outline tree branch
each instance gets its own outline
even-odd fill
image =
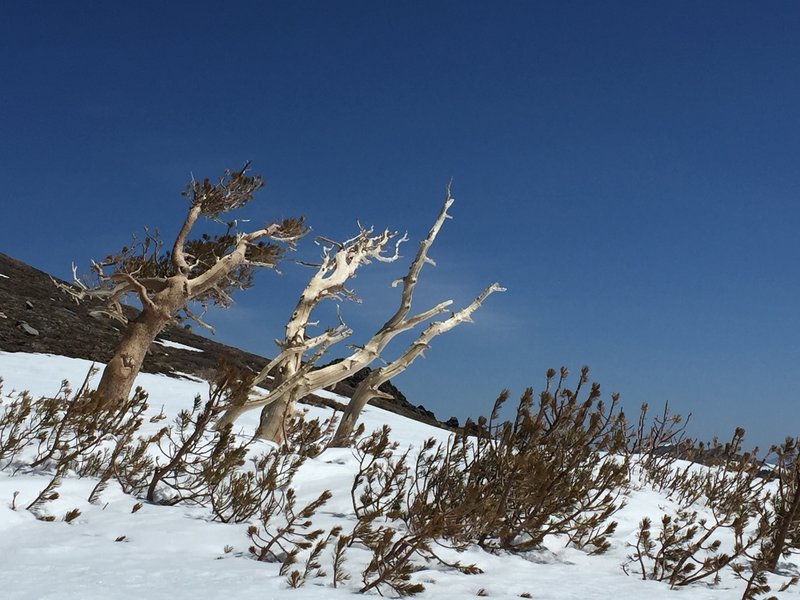
[[[215,331],[214,327],[202,320],[202,318],[206,311],[206,307],[203,305],[203,314],[199,316],[195,314],[189,309],[188,305],[183,307],[183,312],[185,313],[186,317],[198,324],[201,327],[209,331],[213,335],[215,335]]]
[[[186,260],[184,249],[187,237],[201,213],[201,204],[195,201],[190,207],[182,226],[174,242],[171,255],[172,262],[178,272],[185,275],[190,272],[190,267]]]
[[[189,297],[196,297],[208,291],[220,282],[238,266],[246,262],[245,254],[248,244],[263,237],[271,237],[279,228],[279,224],[272,224],[267,227],[248,234],[240,235],[234,249],[221,258],[205,272],[188,281]]]
[[[402,355],[387,365],[372,372],[368,378],[374,374],[379,373],[374,378],[380,385],[405,370],[415,359],[421,355],[435,337],[452,329],[463,322],[472,322],[472,314],[481,306],[488,296],[495,292],[503,292],[507,290],[495,282],[488,287],[466,307],[455,313],[445,320],[431,323],[417,338]]]
[[[443,321],[430,323],[398,358],[384,366],[370,372],[358,385],[340,421],[339,426],[331,441],[331,446],[337,447],[346,446],[350,439],[358,417],[366,404],[375,397],[389,399],[393,397],[381,391],[380,386],[408,368],[428,347],[433,338],[446,332],[463,322],[471,322],[471,316],[483,303],[488,296],[495,292],[501,292],[506,290],[496,283],[489,286],[469,305]]]
[[[120,279],[127,283],[131,291],[136,292],[143,306],[152,310],[157,310],[157,307],[151,299],[147,289],[144,285],[131,274],[124,272],[117,272],[108,278],[113,281]],[[118,293],[115,293],[112,297],[117,297]],[[125,294],[120,294],[118,297],[120,297]]]
[[[452,218],[447,211],[454,201],[451,195],[450,182],[446,189],[446,196],[442,207],[426,238],[421,242],[417,253],[405,277],[393,284],[403,283],[400,305],[395,313],[381,329],[391,329],[402,321],[410,310],[413,292],[418,280],[419,275],[425,263],[436,264],[427,257],[428,252],[446,219]]]
[[[253,385],[256,385],[265,380],[269,374],[277,367],[293,357],[300,356],[309,350],[323,345],[326,349],[351,335],[352,331],[343,324],[318,336],[309,339],[300,346],[291,346],[283,350],[266,365],[253,380]]]

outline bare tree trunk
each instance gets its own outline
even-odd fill
[[[294,412],[295,402],[295,394],[291,392],[284,394],[279,394],[274,401],[263,408],[260,418],[260,423],[255,434],[257,438],[271,440],[279,444],[284,441],[284,424],[287,418]],[[282,366],[274,382],[276,390],[280,388],[281,384],[295,377],[301,365],[301,355],[298,354],[289,358]]]
[[[392,396],[379,391],[370,386],[358,386],[352,396],[344,411],[336,431],[328,447],[342,448],[351,446],[350,440],[361,412],[368,402],[372,399],[378,397],[392,398]]]
[[[114,355],[107,365],[97,388],[97,394],[102,398],[104,406],[122,403],[129,395],[140,369],[145,356],[152,342],[169,320],[149,311],[141,313],[135,320],[130,323],[119,344]]]
[[[312,311],[324,299],[334,299],[351,294],[344,286],[362,264],[368,263],[372,259],[390,263],[398,258],[397,249],[405,236],[397,242],[394,256],[382,256],[383,251],[394,235],[387,230],[377,236],[371,236],[371,230],[362,229],[356,238],[341,245],[332,257],[329,249],[325,249],[322,263],[305,288],[285,328],[284,340],[278,344],[282,352],[260,372],[253,383],[258,383],[273,370],[277,369],[273,390],[269,395],[263,397],[260,404],[264,406],[256,433],[259,438],[282,443],[285,420],[294,412],[297,399],[333,383],[346,376],[341,374],[347,367],[344,363],[334,368],[338,375],[332,379],[325,379],[326,375],[318,370],[310,380],[321,377],[328,383],[321,385],[309,384],[308,371],[329,346],[349,336],[351,332],[343,323],[315,337],[309,338],[306,331]],[[306,352],[316,348],[316,353],[303,365],[303,358]],[[222,423],[231,422],[236,417],[229,412],[222,416]],[[369,355],[362,351],[361,355]]]
[[[379,341],[371,340],[363,347],[354,352],[349,358],[337,363],[310,372],[315,360],[310,361],[295,370],[289,370],[286,375],[281,375],[271,393],[260,400],[262,404],[266,403],[261,413],[260,424],[256,432],[256,437],[270,440],[280,443],[283,439],[284,420],[294,412],[296,401],[318,390],[327,388],[355,373],[372,362],[379,355],[380,351],[397,332],[392,332]]]
[[[104,370],[96,392],[106,406],[121,403],[128,398],[147,352],[155,338],[174,317],[187,300],[184,282],[175,277],[167,287],[154,296],[154,300],[145,305],[137,318],[130,322],[112,358]]]
[[[256,431],[255,436],[260,439],[270,440],[279,444],[284,441],[284,425],[287,418],[293,413],[295,404],[287,394],[280,397],[275,401],[263,408],[261,416],[260,424]]]

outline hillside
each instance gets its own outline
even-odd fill
[[[50,275],[0,252],[0,350],[10,352],[45,353],[105,363],[111,358],[123,324],[102,315],[102,303],[87,301],[78,304],[55,286]],[[166,328],[159,337],[162,343],[153,343],[144,362],[142,371],[146,373],[185,374],[206,379],[222,360],[244,366],[258,372],[267,362],[267,358],[235,348],[194,333],[189,329],[177,325]],[[389,382],[381,389],[393,395],[394,400],[376,399],[373,403],[385,409],[429,424],[440,425],[434,414],[422,406],[413,406],[398,389]],[[366,369],[337,385],[335,392],[348,398],[365,373]],[[332,406],[331,399],[311,395],[304,402]],[[130,316],[137,314],[135,308],[129,308]]]

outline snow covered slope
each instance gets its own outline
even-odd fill
[[[247,526],[209,522],[206,509],[182,506],[168,507],[146,504],[132,514],[136,500],[112,485],[104,492],[99,505],[86,502],[93,480],[65,478],[58,499],[47,505],[50,513],[60,516],[77,507],[82,513],[74,522],[41,522],[23,508],[34,498],[47,480],[44,475],[0,472],[0,477],[0,598],[11,600],[77,600],[104,599],[191,600],[209,599],[263,600],[273,598],[299,600],[352,598],[358,582],[358,569],[366,564],[366,551],[352,551],[347,563],[354,581],[334,590],[329,578],[312,579],[301,589],[290,589],[276,564],[260,563],[248,557]],[[476,549],[449,558],[479,565],[484,574],[466,575],[434,565],[415,573],[414,580],[424,583],[426,590],[417,597],[433,599],[470,598],[480,595],[510,599],[526,594],[535,599],[582,600],[630,599],[667,600],[724,600],[740,598],[743,583],[727,574],[717,586],[696,585],[674,592],[665,584],[627,576],[622,570],[641,517],[649,515],[655,519],[670,501],[646,487],[631,493],[625,508],[616,516],[619,524],[608,553],[595,557],[565,546],[560,539],[549,540],[547,549],[523,555],[491,555]],[[333,499],[315,516],[315,525],[326,528],[351,519],[350,490],[356,462],[350,450],[330,449],[304,464],[295,483],[301,501],[316,497],[322,489],[332,489]],[[4,380],[4,394],[25,389],[37,396],[56,393],[63,378],[78,386],[91,365],[87,361],[47,355],[0,353],[0,375]],[[160,375],[141,374],[138,383],[149,392],[151,411],[163,410],[170,416],[189,406],[195,394],[207,395],[207,385],[198,381],[173,379]],[[406,448],[432,436],[444,440],[449,433],[369,406],[362,415],[368,431],[389,422],[394,439]],[[257,414],[246,414],[238,424],[246,430],[255,426]],[[800,598],[800,592],[795,587],[784,593],[783,598]],[[324,409],[310,408],[311,417],[330,415]],[[323,559],[324,568],[330,560],[327,553]]]

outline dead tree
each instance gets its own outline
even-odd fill
[[[372,371],[360,382],[345,410],[330,445],[332,447],[344,447],[348,446],[360,413],[369,401],[375,398],[393,399],[393,396],[380,390],[381,385],[406,370],[429,346],[433,338],[452,329],[463,322],[472,322],[471,316],[483,303],[490,294],[506,290],[496,283],[488,287],[466,307],[442,321],[431,322],[399,357],[386,365]]]
[[[106,404],[119,403],[128,396],[150,345],[166,325],[186,317],[207,329],[214,330],[201,319],[209,305],[228,307],[232,302],[230,294],[235,290],[251,287],[255,267],[274,268],[287,249],[306,232],[302,218],[269,224],[251,233],[236,232],[236,222],[228,223],[227,232],[219,235],[204,234],[199,238],[189,240],[189,234],[201,216],[216,221],[225,213],[244,206],[263,185],[262,177],[247,175],[248,162],[240,171],[226,171],[217,182],[192,180],[181,194],[190,201],[187,214],[169,252],[162,252],[163,242],[158,235],[147,232],[144,239],[99,262],[92,262],[93,281],[81,281],[73,265],[73,276],[76,287],[58,284],[78,301],[87,298],[102,299],[106,306],[105,314],[125,323],[127,327],[99,382],[97,393]],[[142,307],[141,312],[130,321],[120,303],[130,294],[135,295]],[[189,307],[190,303],[198,305],[203,311],[198,315]]]
[[[301,375],[306,373],[326,351],[332,345],[348,337],[353,332],[340,320],[338,325],[310,338],[307,333],[313,311],[323,300],[355,299],[355,294],[344,287],[360,267],[374,260],[382,262],[393,262],[399,258],[399,246],[406,240],[406,236],[397,239],[396,233],[386,230],[375,236],[373,229],[361,229],[358,235],[342,243],[336,243],[323,237],[316,240],[323,245],[322,263],[315,265],[305,265],[316,267],[316,271],[304,289],[285,327],[283,340],[276,340],[280,353],[265,366],[253,381],[254,387],[270,377],[275,390],[269,399],[278,399],[280,390],[286,389],[287,405],[292,405],[297,398],[291,398],[297,390],[291,387]],[[219,429],[234,422],[243,412],[264,403],[260,400],[250,402],[243,406],[231,406],[216,424]],[[395,251],[391,255],[386,252],[393,246]],[[307,356],[313,351],[313,356]]]
[[[317,369],[312,368],[329,346],[349,336],[352,331],[342,322],[317,337],[307,337],[306,330],[311,313],[322,298],[351,298],[353,293],[344,287],[358,267],[371,259],[391,261],[397,260],[397,247],[406,237],[396,242],[394,255],[388,257],[385,253],[393,236],[385,232],[379,236],[372,236],[371,230],[362,230],[358,236],[342,244],[330,244],[323,253],[323,260],[301,296],[287,326],[280,353],[256,378],[262,380],[272,372],[276,373],[272,392],[250,399],[247,403],[224,416],[219,424],[224,425],[231,422],[243,411],[263,406],[257,437],[278,441],[282,440],[284,420],[292,413],[296,401],[315,391],[333,386],[376,360],[395,336],[416,327],[447,310],[453,301],[447,300],[421,313],[410,315],[413,292],[424,264],[435,264],[428,257],[428,252],[445,220],[451,217],[447,211],[454,201],[448,189],[444,203],[426,238],[421,242],[418,251],[405,276],[392,285],[402,285],[399,307],[387,322],[363,345],[355,347],[351,354],[339,362]]]

